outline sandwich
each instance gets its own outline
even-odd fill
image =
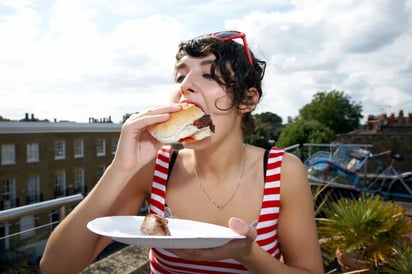
[[[148,130],[154,138],[155,138],[160,142],[168,144],[175,143],[181,143],[198,141],[210,136],[214,133],[215,127],[210,115],[204,113],[203,110],[194,104],[189,104],[182,109],[176,112],[170,114],[170,119],[162,123],[156,124],[149,127]]]

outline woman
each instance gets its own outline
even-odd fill
[[[116,154],[110,166],[91,192],[63,221],[50,236],[41,263],[42,273],[76,273],[86,267],[112,240],[92,233],[86,228],[86,224],[97,217],[117,215],[135,215],[146,200],[151,203],[151,211],[164,216],[193,220],[227,226],[246,238],[233,240],[221,247],[207,249],[181,250],[152,249],[150,257],[152,273],[220,273],[224,271],[230,273],[322,273],[323,269],[314,217],[312,196],[302,163],[294,156],[276,148],[269,151],[243,143],[243,137],[253,129],[252,112],[256,107],[262,95],[261,82],[263,77],[265,63],[255,58],[248,48],[244,34],[236,31],[225,31],[202,36],[181,43],[176,57],[174,103],[132,115],[123,125]],[[200,141],[185,143],[171,165],[171,146],[164,146],[154,139],[147,130],[148,126],[168,120],[171,113],[178,111],[188,103],[195,103],[211,116],[215,127],[215,134]],[[166,169],[158,170],[156,163],[161,158],[166,164]],[[163,181],[152,175],[156,170],[167,177]],[[243,38],[243,46],[232,39]],[[159,184],[166,188],[163,192]],[[150,195],[154,190],[158,195]]]

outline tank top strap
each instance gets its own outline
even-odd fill
[[[266,251],[274,257],[278,259],[281,255],[278,239],[277,229],[278,227],[278,219],[280,211],[280,184],[281,164],[283,159],[284,151],[285,150],[274,147],[267,151],[267,158],[265,162],[265,177],[264,190],[261,210],[256,228],[257,234],[256,242]]]
[[[153,214],[157,214],[161,216],[164,216],[165,205],[166,187],[168,179],[169,172],[170,160],[172,158],[173,150],[169,144],[165,146],[161,147],[157,154],[154,173],[153,178],[151,194],[150,201],[149,212]]]

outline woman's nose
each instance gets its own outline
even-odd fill
[[[194,78],[193,74],[189,73],[190,74],[187,74],[182,82],[181,81],[180,90],[181,94],[186,95],[184,94],[193,93],[197,90],[196,82]]]

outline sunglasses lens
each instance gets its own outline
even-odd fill
[[[212,36],[216,36],[215,37],[223,39],[236,36],[239,36],[240,33],[236,31],[224,31],[216,33]]]
[[[241,32],[237,31],[223,31],[219,32],[211,33],[207,35],[206,36],[213,37],[214,37],[222,41],[226,41],[241,38],[243,41],[243,43],[247,58],[249,62],[249,63],[253,65],[253,61],[251,56],[249,50],[246,39],[245,34]],[[205,37],[205,36],[201,36],[201,37]]]

